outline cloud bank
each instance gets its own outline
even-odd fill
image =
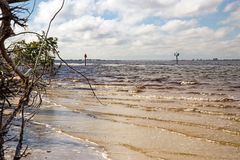
[[[64,58],[81,59],[84,53],[88,54],[90,58],[111,59],[173,59],[173,53],[176,51],[180,52],[182,59],[211,58],[217,57],[220,58],[240,58],[240,1],[235,1],[226,3],[222,0],[212,0],[210,1],[202,0],[195,1],[189,0],[98,0],[67,0],[63,10],[57,17],[52,26],[51,35],[59,37],[60,51]],[[61,0],[46,0],[40,2],[37,8],[37,12],[31,22],[32,29],[38,31],[45,29],[54,12],[61,6]],[[212,17],[211,21],[207,21],[208,17]]]

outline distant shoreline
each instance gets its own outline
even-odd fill
[[[108,60],[104,59],[86,59],[91,62],[100,61],[175,61],[174,59],[170,60],[160,60],[162,59],[156,60],[145,60],[141,59],[135,60],[129,60],[111,59]],[[240,61],[240,59],[218,59],[212,58],[214,59],[190,59],[192,60],[188,59],[182,59],[182,60],[180,59],[179,61]],[[84,63],[84,59],[64,59],[67,61],[83,61]],[[60,61],[58,62],[62,61],[57,59],[54,61]]]

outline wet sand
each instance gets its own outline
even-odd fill
[[[78,160],[82,159],[87,160],[107,160],[106,154],[97,144],[77,138],[74,138],[68,135],[63,133],[59,130],[48,125],[41,123],[32,121],[26,128],[25,135],[24,147],[26,147],[25,145],[28,144],[28,149],[26,153],[26,157],[21,158],[24,160],[57,160],[61,159],[68,160]],[[8,160],[12,159],[9,155]]]
[[[134,97],[126,95],[131,93],[120,92],[114,97],[103,98],[109,95],[110,91],[98,94],[105,105],[99,104],[89,91],[85,90],[59,89],[56,88],[49,91],[48,101],[34,120],[47,124],[72,137],[90,141],[99,145],[102,150],[106,150],[109,158],[115,160],[121,160],[125,159],[136,160],[152,160],[163,159],[194,160],[237,160],[240,156],[240,130],[238,115],[236,115],[239,105],[231,107],[234,103],[229,104],[220,102],[218,108],[211,107],[211,102],[200,102],[190,101],[191,106],[187,106],[185,102],[180,100],[176,101],[160,99],[143,100],[137,92]]]
[[[33,120],[45,124],[50,128],[54,130],[60,134],[81,142],[92,142],[97,145],[96,149],[103,157],[114,160],[232,160],[238,160],[240,156],[240,80],[240,62],[224,61],[215,62],[211,61],[187,61],[182,65],[170,65],[166,64],[162,65],[163,62],[153,61],[154,62],[142,61],[133,62],[129,61],[104,61],[84,67],[74,63],[74,67],[89,77],[92,86],[98,97],[103,104],[100,104],[93,95],[86,82],[78,75],[64,67],[59,72],[48,91],[47,97],[44,97],[44,103],[38,115]],[[70,158],[74,153],[70,151]]]

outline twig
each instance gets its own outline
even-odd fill
[[[60,7],[56,13],[54,15],[50,21],[48,27],[47,31],[45,35],[45,39],[44,37],[45,40],[44,43],[46,40],[51,27],[51,25],[53,21],[61,10],[62,10],[65,3],[65,0],[63,0],[62,3],[61,7]],[[33,72],[35,72],[37,67],[38,62],[41,54],[42,54],[42,51],[44,44],[43,42],[40,48],[38,56],[37,56],[33,70]],[[34,83],[34,79],[33,77],[33,81]]]
[[[98,101],[100,104],[104,105],[100,100],[94,91],[90,82],[88,78],[83,74],[82,73],[71,66],[64,60],[62,59],[58,52],[56,52],[56,53],[58,57],[66,66],[74,71],[82,76],[87,82],[94,96]]]
[[[31,16],[34,11],[36,3],[36,0],[34,0],[32,9],[26,19],[28,20],[30,16]]]
[[[50,21],[49,25],[48,26],[47,32],[46,33],[46,37],[47,37],[51,27],[51,25],[53,21],[59,13],[63,8],[64,4],[65,4],[65,0],[63,0],[62,3],[61,7],[59,9],[54,15]]]

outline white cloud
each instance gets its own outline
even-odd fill
[[[177,2],[172,13],[173,14],[171,15],[176,17],[191,16],[189,17],[194,16],[203,15],[211,13],[218,11],[217,10],[218,5],[223,1],[221,0],[210,0],[212,1],[200,0],[195,1],[191,0],[181,0]],[[172,14],[171,13],[167,13],[170,14]],[[170,10],[171,12],[171,9]]]
[[[127,19],[127,17],[132,19],[134,15],[135,16],[138,15],[136,19],[136,21],[138,21],[142,19],[147,17],[148,15],[157,16],[168,18],[177,17],[192,17],[200,15],[208,14],[209,13],[216,12],[218,5],[224,0],[213,0],[209,1],[203,0],[199,0],[195,1],[191,0],[150,0],[152,1],[146,0],[140,0],[136,1],[132,0],[104,0],[102,4],[101,2],[100,8],[103,10],[107,9],[112,11],[116,11],[120,13],[124,19]]]
[[[234,30],[232,27],[224,27],[217,29],[215,33],[216,38],[224,38],[225,37]]]
[[[224,12],[229,12],[234,10],[239,7],[240,3],[240,1],[239,0],[235,0],[237,1],[234,1],[226,5],[224,9]]]
[[[96,12],[96,7],[95,0],[66,0],[64,7],[61,11],[57,17],[54,22],[58,24],[64,23],[64,22],[78,18],[83,15],[89,15],[94,14],[95,10]],[[46,0],[48,1],[44,1],[40,2],[39,7],[38,5],[38,10],[37,14],[34,19],[34,23],[41,26],[39,28],[44,26],[49,23],[49,21],[60,7],[62,3],[62,0]]]
[[[238,0],[234,1],[233,2],[228,4],[224,9],[224,12],[227,12],[229,15],[229,17],[223,20],[222,23],[222,24],[231,26],[239,29],[240,27],[240,1]]]
[[[173,20],[169,21],[161,27],[162,30],[167,32],[178,31],[184,30],[197,26],[197,21],[195,20],[186,21],[184,20]]]
[[[212,0],[210,1],[202,0],[195,1],[189,0],[101,0],[67,0],[62,12],[57,17],[52,27],[51,35],[59,37],[59,43],[61,52],[64,58],[82,58],[83,53],[88,53],[89,57],[93,58],[112,59],[139,59],[143,58],[162,59],[172,59],[172,53],[178,50],[186,58],[201,58],[225,56],[228,55],[240,58],[239,52],[240,48],[238,44],[239,38],[235,37],[231,39],[226,38],[233,29],[229,26],[224,26],[215,30],[206,26],[202,26],[197,20],[198,16],[216,12],[218,7],[222,0]],[[33,30],[39,30],[44,29],[54,13],[61,6],[61,0],[48,0],[40,3],[37,13],[31,25]],[[150,24],[144,24],[143,20],[153,16],[163,19],[162,25]],[[231,13],[231,20],[224,22],[229,24],[232,20],[238,18],[237,9],[225,9]],[[112,19],[103,16],[106,11],[117,15]]]
[[[239,28],[240,28],[240,6],[238,7],[234,10],[231,12],[230,13],[229,17],[223,21],[222,20],[222,24],[229,25]]]

